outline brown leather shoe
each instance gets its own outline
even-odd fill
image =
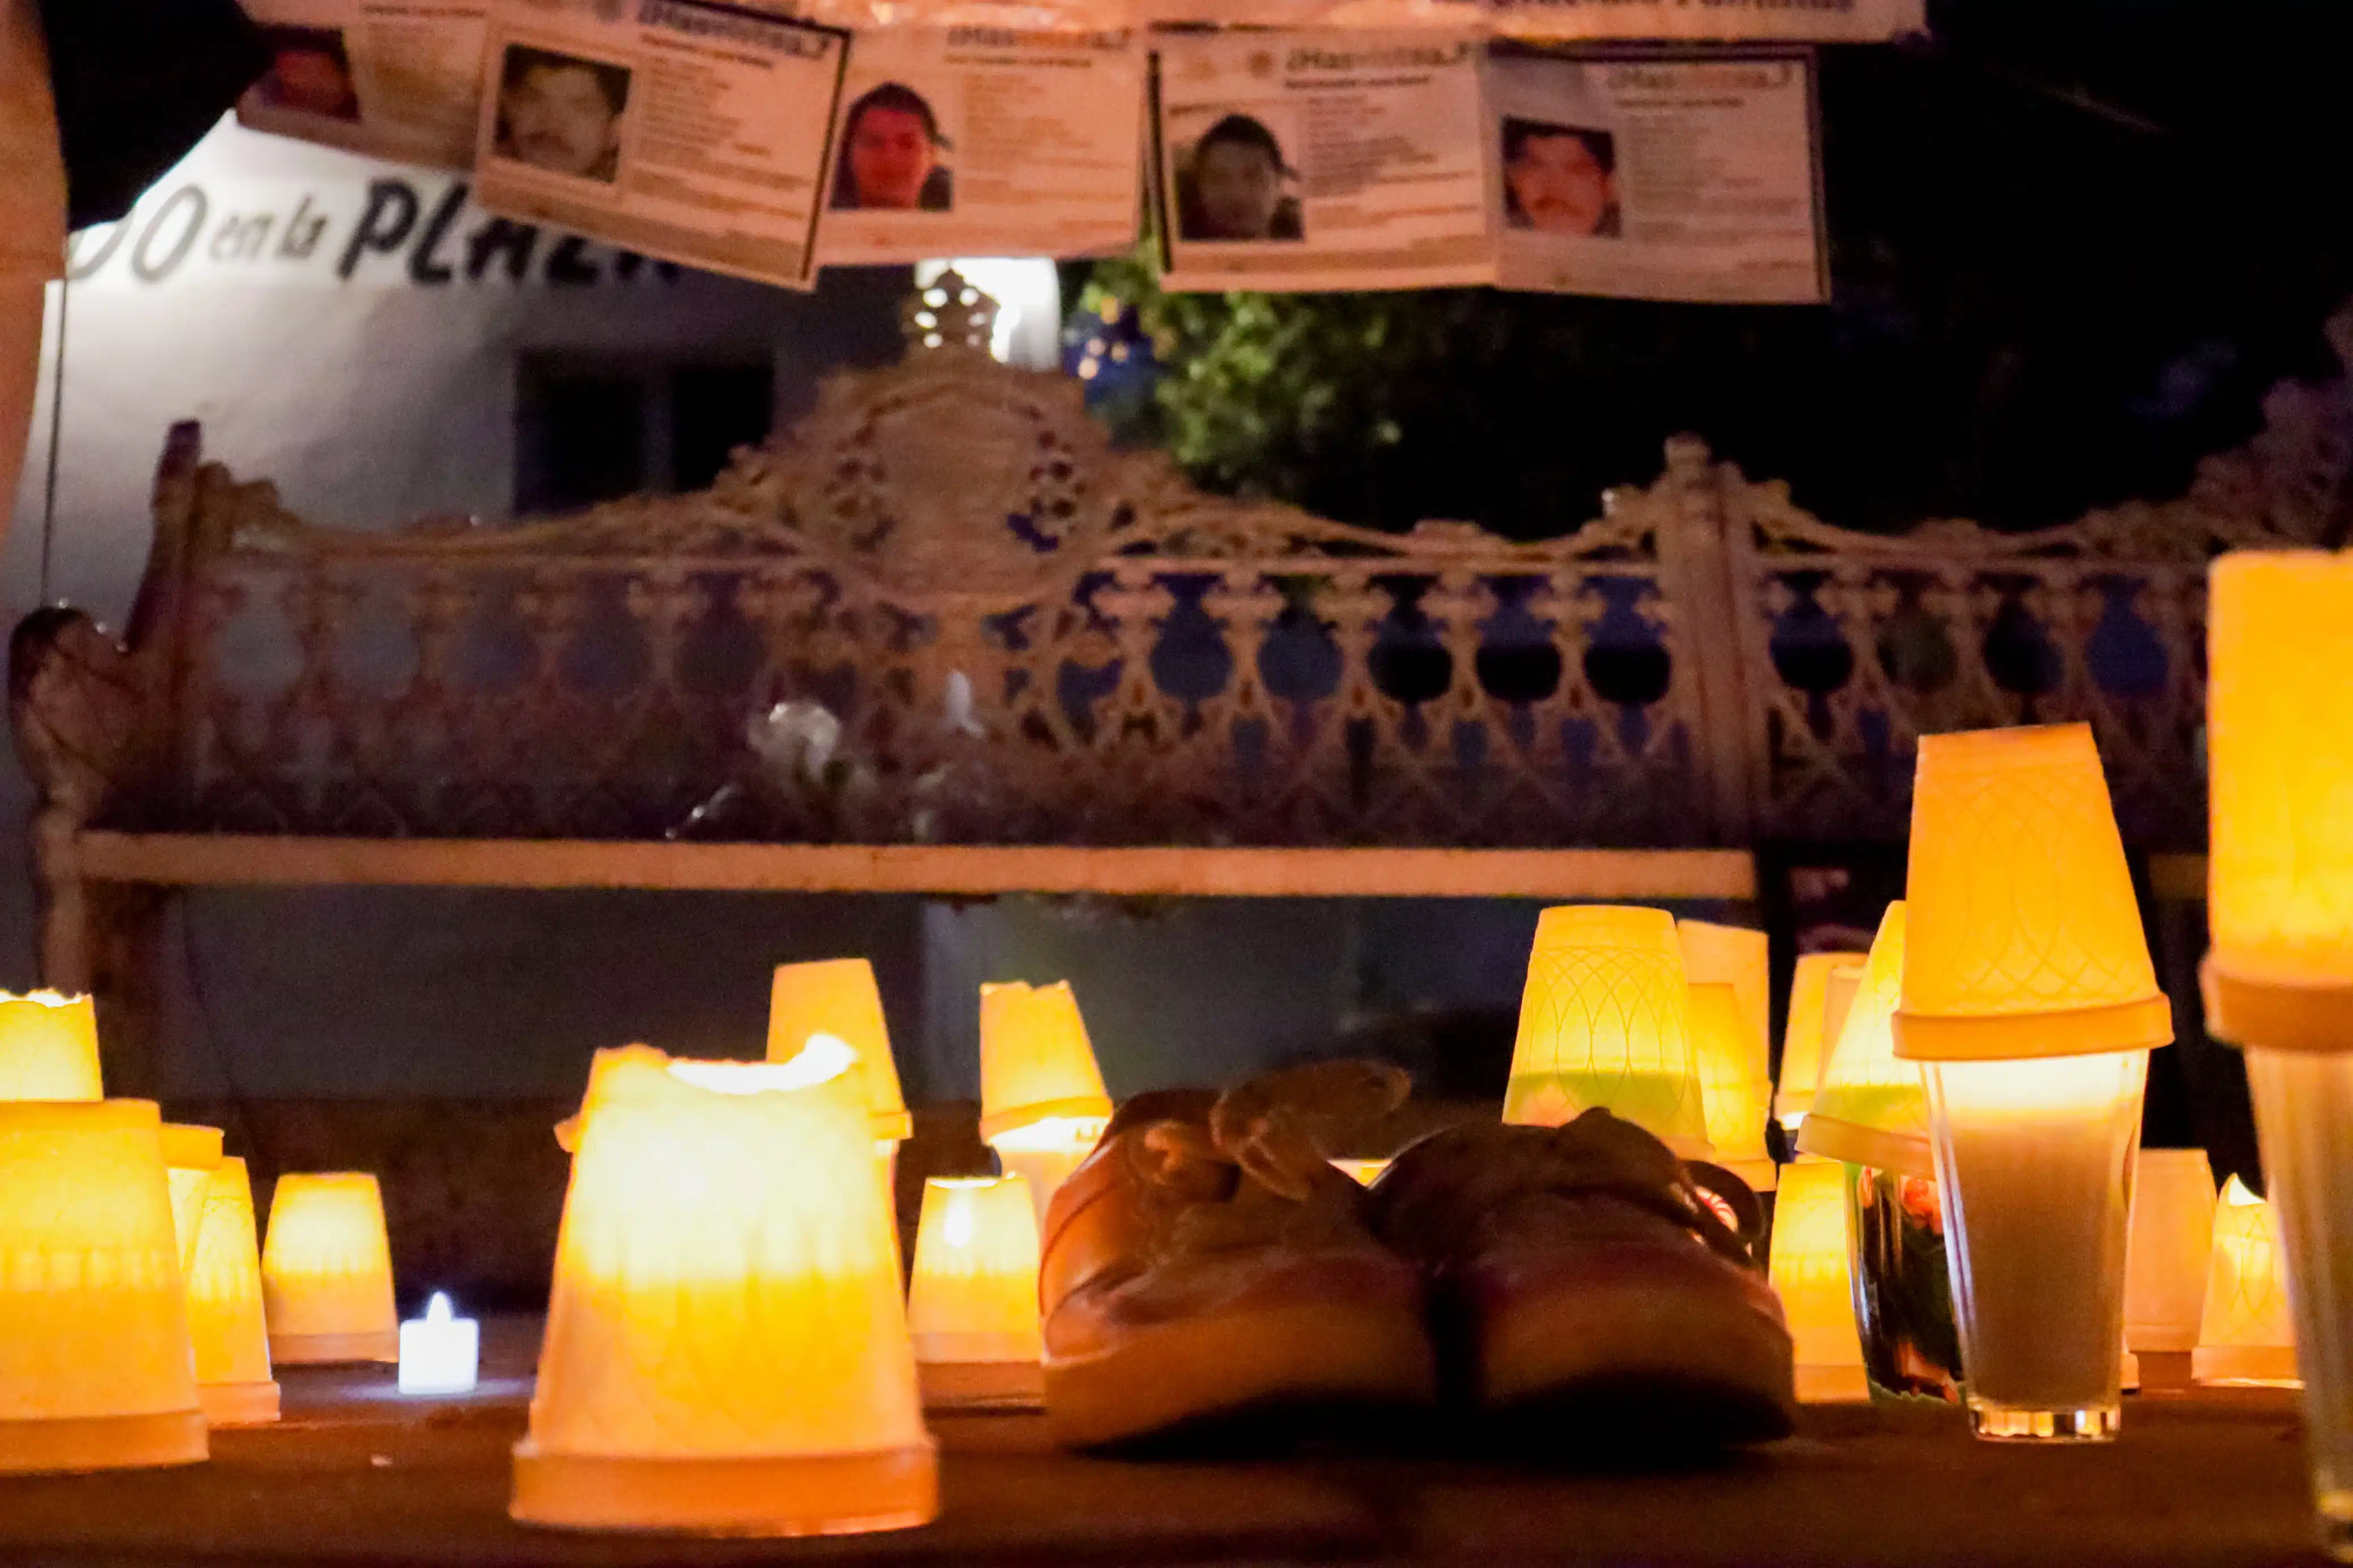
[[[1789,1431],[1793,1412],[1792,1347],[1779,1304],[1742,1236],[1757,1214],[1754,1200],[1721,1172],[1686,1166],[1650,1134],[1598,1109],[1558,1129],[1469,1123],[1430,1136],[1402,1152],[1371,1191],[1374,1227],[1388,1244],[1425,1266],[1431,1287],[1433,1332],[1451,1391],[1489,1426],[1546,1447],[1605,1452],[1714,1447],[1772,1439]]]
[[[1191,1089],[1139,1096],[1119,1110],[1093,1153],[1056,1194],[1049,1212],[1040,1277],[1047,1413],[1059,1442],[1087,1447],[1215,1433],[1263,1437],[1314,1426],[1339,1412],[1430,1404],[1436,1389],[1419,1268],[1386,1248],[1366,1226],[1366,1191],[1326,1162],[1321,1133],[1335,1123],[1382,1114],[1404,1098],[1404,1074],[1367,1064],[1327,1063],[1271,1075],[1219,1096]]]

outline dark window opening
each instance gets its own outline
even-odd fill
[[[708,487],[724,467],[733,449],[765,439],[774,414],[774,368],[766,361],[682,363],[556,353],[526,355],[518,361],[514,510],[521,515],[573,510],[637,493],[677,493]]]

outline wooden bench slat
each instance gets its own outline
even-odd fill
[[[1113,896],[1495,897],[1571,900],[1753,900],[1757,892],[1754,858],[1743,850],[1157,847],[796,845],[571,840],[382,839],[89,832],[79,835],[80,870],[93,880],[170,885],[384,885],[948,894],[1092,893]]]

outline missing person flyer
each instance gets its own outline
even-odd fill
[[[484,59],[485,98],[478,131],[476,195],[482,206],[504,216],[572,229],[614,245],[680,263],[798,289],[813,286],[816,236],[848,51],[849,33],[713,0],[504,0],[493,8]]]
[[[471,167],[481,82],[480,60],[487,24],[488,0],[244,0],[272,63],[239,100],[237,114],[242,125],[383,158],[458,169]]]
[[[1569,55],[1497,42],[1488,60],[1487,126],[1496,169],[1497,283],[1506,289],[1691,302],[1819,303],[1829,298],[1811,60],[1804,52]]]
[[[1164,34],[1155,39],[1153,79],[1155,183],[1166,288],[1174,289],[1372,289],[1492,281],[1493,262],[1479,124],[1481,46],[1472,38],[1418,30],[1316,31]]]
[[[1009,254],[1070,257],[1122,253],[1134,246],[1139,205],[1138,139],[1144,97],[1144,56],[1133,35],[902,27],[860,33],[853,43],[830,197],[819,232],[820,259],[828,264],[904,262],[939,256]]]
[[[1926,30],[1926,0],[1488,0],[1494,32],[1516,38],[1552,40],[1627,40],[1698,42],[1883,42]]]

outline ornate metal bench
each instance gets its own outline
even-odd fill
[[[195,426],[174,428],[156,480],[154,551],[122,643],[65,608],[27,618],[12,646],[12,721],[40,797],[32,826],[47,980],[96,990],[139,1038],[149,969],[141,953],[161,889],[189,884],[318,882],[922,891],[1751,898],[1758,841],[1901,837],[1915,737],[1940,729],[2086,716],[2097,725],[2127,833],[2147,847],[2194,847],[2203,827],[2198,745],[2204,563],[2221,545],[2318,538],[2343,504],[2350,421],[2345,383],[2281,388],[2264,437],[2204,466],[2189,495],[2021,536],[1940,522],[1893,539],[1832,529],[1678,437],[1656,483],[1611,493],[1601,517],[1548,542],[1516,545],[1456,522],[1393,536],[1193,490],[1160,452],[1113,449],[1070,379],[1004,368],[985,355],[989,302],[952,279],[910,306],[912,351],[896,368],[838,375],[797,429],[737,459],[707,493],[621,500],[574,516],[492,527],[439,518],[385,533],[316,528],[201,457]]]

